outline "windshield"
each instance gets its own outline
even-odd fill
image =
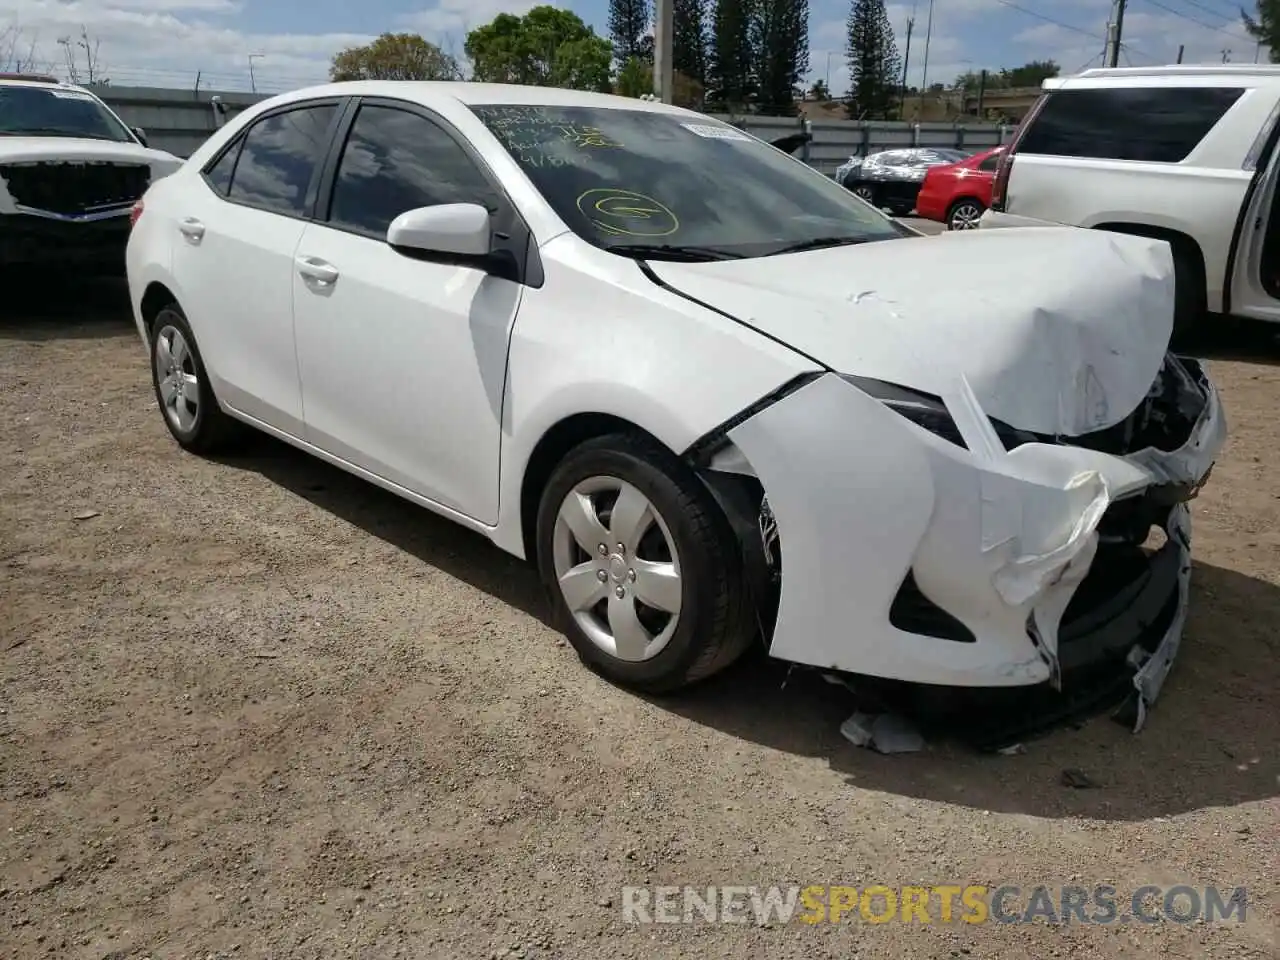
[[[60,136],[109,140],[117,142],[135,142],[132,134],[96,98],[85,92],[49,86],[0,85],[0,135]]]
[[[908,232],[829,179],[772,146],[711,118],[620,108],[486,105],[471,107],[522,168],[559,215],[577,234],[595,245],[623,254],[661,257],[665,252],[694,259],[766,256],[791,250],[899,238]]]

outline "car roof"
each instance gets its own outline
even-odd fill
[[[10,86],[43,89],[52,89],[85,93],[92,93],[82,87],[62,81],[55,77],[32,74],[22,74],[0,73],[0,86]]]
[[[412,100],[427,105],[444,97],[467,105],[508,104],[538,106],[572,106],[623,109],[702,116],[669,104],[616,95],[528,85],[458,81],[371,81],[350,81],[313,86],[273,97],[271,103],[278,104],[324,96],[381,96]]]
[[[1082,86],[1094,87],[1109,86],[1148,85],[1153,81],[1163,81],[1172,85],[1184,85],[1201,81],[1209,85],[1221,85],[1244,80],[1256,85],[1273,83],[1280,84],[1280,64],[1177,64],[1139,67],[1093,68],[1074,75],[1046,79],[1041,86],[1047,91]]]

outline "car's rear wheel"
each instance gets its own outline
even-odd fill
[[[874,187],[868,184],[859,184],[853,187],[852,192],[861,199],[877,207],[877,193]]]
[[[552,474],[542,494],[537,524],[537,555],[541,576],[558,619],[579,656],[609,679],[626,686],[652,692],[670,691],[712,675],[737,659],[755,634],[747,610],[740,554],[726,519],[692,470],[658,444],[638,435],[616,434],[587,441],[570,452]]]
[[[196,453],[211,453],[226,446],[239,435],[239,424],[220,409],[189,324],[177,303],[162,308],[151,323],[151,364],[155,394],[168,431],[183,448]]]
[[[964,198],[955,202],[948,211],[946,223],[949,230],[963,230],[976,229],[985,210],[985,206],[978,201],[970,198]]]

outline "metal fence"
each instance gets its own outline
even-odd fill
[[[910,147],[951,148],[975,152],[1003,144],[1010,138],[1014,128],[1010,126],[976,122],[966,124],[823,120],[756,116],[736,117],[717,115],[717,119],[732,123],[763,139],[772,140],[805,130],[813,137],[797,155],[820,171],[830,175],[851,156],[862,156],[882,150]]]
[[[1009,126],[975,122],[967,124],[884,122],[868,122],[756,116],[738,117],[716,116],[768,141],[807,129],[813,136],[798,155],[822,172],[830,174],[849,157],[892,148],[916,146],[979,150],[1005,143],[1013,129]],[[240,92],[190,91],[154,88],[105,86],[95,90],[129,125],[144,128],[152,145],[183,157],[189,156],[217,127],[216,101],[222,105],[226,120],[267,96]]]
[[[128,125],[143,128],[151,146],[184,157],[190,156],[217,128],[219,114],[215,109],[215,103],[222,105],[224,119],[228,119],[248,107],[264,99],[266,95],[235,92],[203,91],[188,91],[158,88],[102,86],[93,88],[95,93],[113,108]]]

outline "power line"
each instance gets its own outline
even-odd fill
[[[1090,31],[1084,28],[1069,24],[1033,10],[1028,9],[1010,0],[996,0],[1002,5],[1027,15],[1096,41],[1106,44],[1108,39],[1104,36]],[[1129,44],[1122,44],[1132,52],[1154,62],[1158,59]]]
[[[1143,2],[1160,9],[1172,15],[1180,18],[1206,29],[1221,33],[1232,38],[1249,42],[1253,42],[1251,38],[1230,31],[1221,26],[1215,26],[1181,12],[1157,0],[1143,0]]]
[[[1009,0],[996,0],[1001,4],[1009,8],[1051,24],[1096,40],[1101,40],[1105,42],[1105,38],[1082,28],[1063,22],[1038,12],[1023,7]]]
[[[1226,22],[1231,22],[1233,17],[1223,13],[1219,10],[1215,10],[1205,5],[1197,0],[1181,0],[1188,5],[1197,8],[1214,17],[1219,18]]]

